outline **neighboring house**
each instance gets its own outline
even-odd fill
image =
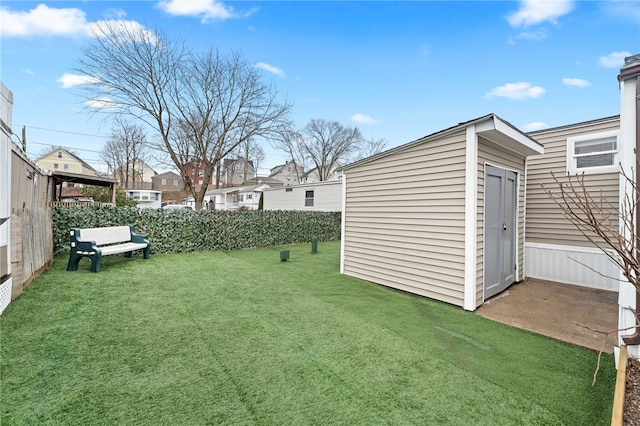
[[[197,161],[192,161],[185,164],[185,169],[188,177],[189,176],[196,186],[204,184],[204,180],[205,170],[204,165]],[[213,185],[216,179],[213,172],[208,181],[208,185]]]
[[[210,210],[236,210],[243,209],[254,210],[258,209],[259,201],[263,190],[269,186],[263,184],[258,185],[242,186],[217,189],[211,189],[206,191],[203,201],[203,209]],[[192,197],[186,199],[186,204],[195,206],[195,199]]]
[[[318,171],[317,167],[316,167],[303,174],[300,178],[300,183],[307,183],[320,182],[320,175]],[[342,176],[339,168],[337,167],[332,169],[328,179],[325,181],[339,180]]]
[[[129,163],[128,167],[122,166],[114,171],[113,177],[119,179],[120,183],[126,190],[131,189],[145,189],[149,190],[152,189],[152,177],[159,175],[156,171],[143,161],[139,159],[135,159]]]
[[[337,180],[332,181],[316,182],[313,183],[266,189],[263,192],[263,206],[264,210],[298,210],[321,211],[342,211],[342,182]]]
[[[473,311],[487,299],[524,278],[525,174],[526,156],[544,153],[543,146],[494,114],[490,114],[458,125],[351,164],[343,169],[344,192],[342,222],[341,273],[449,303]]]
[[[264,190],[268,189],[270,187],[265,184],[259,184],[255,185],[251,185],[243,187],[239,190],[238,195],[238,209],[253,210],[257,210],[259,206],[259,202]]]
[[[241,157],[236,159],[224,159],[222,164],[220,178],[220,186],[224,186],[228,187],[242,185],[246,185],[248,181],[256,177],[256,172],[253,161],[248,161],[244,158]]]
[[[527,133],[531,137],[545,146],[544,155],[535,155],[528,157],[527,167],[526,208],[526,276],[560,282],[614,291],[618,291],[618,281],[609,277],[618,277],[617,267],[598,249],[593,246],[564,216],[563,212],[544,190],[558,191],[558,184],[553,180],[552,173],[563,182],[566,175],[584,174],[584,180],[591,193],[615,206],[619,203],[619,149],[620,116],[606,118]],[[617,227],[617,213],[615,209],[611,213]]]
[[[211,189],[207,190],[203,199],[203,203],[202,210],[237,210],[239,205],[238,202],[239,190],[238,186],[233,188]],[[184,203],[195,208],[195,197],[187,197]]]
[[[283,186],[283,182],[273,178],[269,177],[260,176],[256,176],[255,178],[250,179],[247,181],[247,185],[265,184],[270,188],[278,187],[282,187]]]
[[[162,193],[163,192],[159,191],[140,189],[125,189],[126,196],[133,199],[137,201],[137,207],[142,208],[160,208],[162,205]]]
[[[299,183],[300,178],[305,172],[303,168],[295,163],[296,162],[292,160],[285,163],[274,167],[270,171],[269,178],[275,179],[283,183],[284,186],[295,185]]]
[[[168,171],[151,177],[152,185],[152,189],[158,191],[179,191],[183,189],[183,181],[180,175],[172,171]]]
[[[60,147],[41,157],[34,161],[38,167],[45,171],[70,173],[82,175],[96,176],[97,174],[95,169],[77,156],[63,148]]]

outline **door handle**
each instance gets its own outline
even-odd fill
[[[505,223],[503,223],[503,230],[505,230],[506,232],[507,228],[507,224]]]

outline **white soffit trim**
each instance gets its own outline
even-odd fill
[[[499,118],[494,115],[476,124],[476,134],[482,136],[508,149],[516,152],[525,156],[544,153],[544,147],[540,144],[527,136]]]
[[[478,146],[478,141],[475,125],[472,124],[466,128],[466,134],[465,189],[465,241],[464,272],[464,292],[463,309],[473,312],[476,308],[476,296],[477,228],[477,193],[478,187],[477,182],[478,164],[477,166]]]

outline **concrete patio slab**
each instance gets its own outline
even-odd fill
[[[617,341],[616,333],[605,334],[617,328],[618,306],[618,293],[535,279],[528,279],[520,283],[515,284],[500,294],[486,301],[476,312],[483,317],[518,328],[598,351],[604,346],[604,353],[612,353]]]

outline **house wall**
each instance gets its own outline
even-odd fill
[[[57,149],[35,161],[40,168],[46,171],[60,171],[64,172],[88,175],[95,175],[95,171],[85,166],[82,162],[66,151],[61,149]]]
[[[342,211],[342,181],[327,181],[307,184],[265,189],[263,193],[263,208],[266,210],[298,210],[321,211]],[[306,191],[314,190],[314,206],[305,206],[305,197]]]
[[[125,192],[128,197],[133,199],[137,201],[137,207],[142,208],[160,208],[162,204],[162,191],[144,190],[126,190]]]
[[[12,280],[13,282],[12,273],[10,252],[11,206],[11,144],[11,132],[13,95],[4,84],[0,82],[0,192],[0,314],[7,307],[11,300]]]
[[[524,241],[525,219],[525,189],[524,185],[525,167],[525,157],[514,152],[506,150],[492,142],[480,137],[478,143],[478,180],[477,201],[478,205],[477,212],[477,225],[476,296],[476,306],[480,306],[484,301],[484,188],[485,166],[487,164],[518,172],[517,191],[518,202],[517,219],[517,270],[516,280],[521,281],[524,277]]]
[[[528,135],[545,146],[545,154],[528,156],[526,196],[526,276],[616,291],[618,285],[615,280],[604,278],[588,268],[596,269],[604,275],[617,274],[613,265],[601,252],[593,249],[593,245],[565,218],[561,210],[547,194],[542,186],[556,192],[558,187],[551,175],[551,171],[562,180],[566,182],[567,168],[567,139],[572,137],[619,130],[620,126],[619,116],[605,119],[531,133]],[[614,226],[618,225],[616,209],[619,202],[619,182],[618,173],[606,173],[604,174],[585,174],[584,178],[587,188],[598,198],[602,197],[613,207],[610,211],[614,220]],[[589,268],[579,264],[575,261],[588,264]]]
[[[414,293],[460,306],[464,304],[465,232],[465,147],[466,133],[464,129],[451,135],[414,146],[346,170],[343,252],[343,270],[345,274]]]

